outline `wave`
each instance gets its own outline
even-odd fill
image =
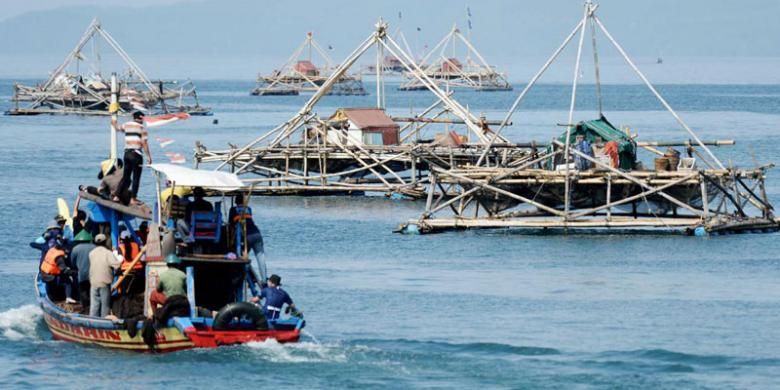
[[[539,356],[544,355],[558,355],[562,352],[554,348],[530,346],[518,346],[507,344],[487,342],[465,343],[454,343],[431,341],[426,341],[403,339],[396,339],[392,340],[356,340],[355,342],[366,344],[387,344],[394,345],[394,349],[398,346],[407,346],[416,349],[422,349],[427,352],[446,353],[472,353],[476,354],[505,355]]]
[[[25,339],[33,339],[38,338],[37,331],[37,327],[40,322],[42,315],[40,308],[32,304],[28,304],[17,308],[10,309],[0,313],[0,334],[4,339],[15,341]]]

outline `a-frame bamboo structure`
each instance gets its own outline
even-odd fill
[[[512,166],[491,162],[491,157],[484,154],[474,166],[450,170],[434,167],[429,182],[430,188],[442,187],[442,194],[455,193],[455,197],[435,196],[429,190],[426,209],[421,217],[401,225],[400,231],[413,233],[475,228],[509,228],[527,231],[569,231],[642,230],[675,232],[702,235],[710,233],[776,231],[779,226],[765,190],[766,170],[774,164],[745,169],[724,166],[708,146],[725,144],[717,141],[703,141],[681,118],[658,92],[612,36],[595,13],[597,6],[588,0],[581,20],[519,95],[504,120],[508,122],[529,91],[569,43],[578,36],[577,52],[566,131],[526,162]],[[688,140],[681,142],[636,142],[633,135],[622,135],[604,118],[596,41],[597,31],[601,32],[651,92],[679,124]],[[598,120],[573,123],[585,36],[589,31],[591,38],[599,116]],[[583,139],[594,134],[613,134],[621,140],[621,160],[618,166],[609,159],[598,158]],[[655,155],[656,169],[643,168],[632,154],[638,147]],[[656,146],[684,146],[689,156],[676,161],[678,157],[660,152]],[[494,134],[497,138],[505,126],[501,125]],[[588,133],[594,129],[601,133]]]
[[[494,67],[490,65],[464,34],[460,30],[457,26],[453,27],[420,61],[421,66],[428,77],[436,82],[441,86],[449,88],[464,88],[482,91],[509,91],[513,88],[503,73],[499,73]],[[398,89],[403,90],[418,90],[425,89],[425,86],[418,82],[411,74],[407,74],[407,79]],[[460,45],[465,49],[465,56],[462,61],[458,58]]]
[[[114,51],[128,68],[126,74],[119,80],[122,85],[119,98],[120,112],[125,113],[135,110],[166,113],[173,112],[187,112],[194,115],[207,115],[211,111],[206,107],[200,106],[194,84],[190,80],[182,84],[163,80],[152,81],[119,44],[103,27],[97,19],[93,19],[78,43],[61,64],[53,71],[45,82],[36,86],[15,85],[12,99],[15,103],[15,107],[5,113],[9,115],[67,114],[92,115],[108,115],[107,108],[110,102],[110,90],[108,80],[104,78],[99,47],[101,39]],[[92,56],[88,57],[85,51],[91,42]],[[86,66],[92,74],[83,74]],[[27,103],[20,107],[20,102]]]
[[[280,68],[267,75],[258,74],[256,87],[251,91],[252,95],[262,96],[269,95],[297,95],[301,92],[316,92],[329,77],[336,68],[335,63],[329,55],[317,42],[313,37],[313,33],[309,32],[302,43]],[[366,95],[360,74],[352,75],[344,74],[328,93],[335,95]],[[315,53],[321,62],[315,60]]]
[[[217,169],[230,169],[238,174],[255,175],[243,179],[253,185],[254,193],[269,194],[349,194],[371,192],[419,197],[424,195],[427,173],[433,166],[451,168],[474,162],[484,153],[508,163],[525,156],[500,136],[493,137],[495,141],[490,151],[484,151],[491,134],[490,126],[500,124],[474,115],[439,87],[387,33],[387,24],[380,20],[374,32],[343,61],[294,117],[243,147],[229,150],[208,150],[200,144],[195,153],[196,164],[218,163]],[[406,69],[431,91],[436,101],[420,113],[411,117],[391,117],[385,109],[384,76],[379,71],[376,78],[376,105],[372,108],[343,109],[329,117],[321,117],[314,111],[317,104],[339,81],[372,47],[376,49],[376,63],[380,65],[386,54],[398,58]],[[340,115],[351,110],[367,110],[371,117],[383,121],[384,130],[389,132],[393,142],[368,143],[352,126],[356,124]],[[424,131],[436,126],[463,126],[466,134],[457,134],[453,131],[445,131],[442,138],[426,140]]]

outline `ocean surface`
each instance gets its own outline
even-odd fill
[[[392,233],[399,223],[420,216],[424,203],[375,197],[253,197],[252,205],[266,241],[269,271],[282,275],[284,286],[305,314],[308,325],[300,343],[289,345],[268,342],[210,350],[194,350],[162,355],[123,353],[53,341],[34,302],[33,281],[39,254],[27,246],[56,213],[55,198],[74,199],[78,184],[96,184],[95,173],[109,146],[109,119],[68,116],[0,117],[0,388],[225,388],[229,386],[247,388],[636,388],[780,388],[780,235],[754,234],[700,238],[665,235],[604,235],[532,236],[500,231],[470,231],[411,237]],[[744,167],[780,161],[780,85],[660,85],[659,90],[703,139],[736,139],[736,146],[714,149],[724,163]],[[198,81],[200,101],[212,107],[216,116],[195,118],[150,131],[155,161],[165,161],[164,151],[175,151],[190,157],[196,139],[213,150],[246,143],[291,117],[309,97],[251,97],[252,82]],[[617,85],[604,87],[604,113],[614,124],[629,127],[644,140],[679,141],[689,138],[642,85]],[[555,124],[567,122],[570,85],[541,85],[528,96],[507,133],[511,139],[547,141],[562,130]],[[522,86],[512,92],[457,92],[454,96],[476,113],[501,120]],[[434,102],[428,93],[402,93],[388,87],[387,105],[398,115],[421,109]],[[376,96],[326,97],[316,110],[324,116],[337,107],[373,105]],[[595,118],[594,87],[583,85],[575,120]],[[775,204],[780,203],[780,174],[770,171],[767,191]],[[0,110],[9,109],[12,80],[0,80]],[[143,175],[142,198],[152,199],[152,174]],[[162,150],[154,137],[174,138],[176,142]]]

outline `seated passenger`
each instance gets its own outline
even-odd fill
[[[264,257],[264,247],[262,234],[254,222],[252,216],[252,208],[245,205],[244,196],[240,194],[235,196],[235,205],[229,211],[229,219],[230,223],[234,229],[233,231],[238,231],[244,223],[246,230],[246,240],[248,247],[253,251],[256,262],[251,264],[251,268],[254,276],[258,284],[262,284],[266,280],[267,274],[266,265]]]
[[[192,217],[193,212],[213,212],[213,206],[211,203],[204,199],[205,191],[200,187],[195,187],[193,190],[193,194],[194,200],[186,204],[185,210],[184,219],[177,222],[177,230],[182,237],[183,238],[190,236]]]
[[[289,294],[281,288],[281,277],[273,273],[268,279],[267,287],[263,288],[259,297],[254,297],[250,300],[257,305],[261,299],[265,299],[262,307],[267,319],[275,319],[279,318],[284,304],[287,304],[286,314],[292,311],[291,315],[296,317],[303,318],[303,313],[297,310]]]
[[[186,296],[186,274],[179,269],[182,260],[174,254],[170,254],[166,258],[167,269],[161,272],[159,276],[159,281],[156,290],[150,294],[150,303],[154,311],[160,306],[164,305],[167,298],[176,295],[181,295]]]
[[[127,189],[122,187],[122,181],[124,174],[124,165],[121,159],[105,160],[101,165],[101,169],[97,178],[102,181],[97,189],[91,186],[83,189],[92,194],[100,196],[107,199],[127,205],[130,200],[130,193]]]

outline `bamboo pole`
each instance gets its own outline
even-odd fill
[[[118,287],[129,274],[133,269],[133,268],[138,261],[140,261],[148,246],[144,246],[135,257],[129,265],[125,271],[117,280],[111,288],[112,292],[116,290]]]

